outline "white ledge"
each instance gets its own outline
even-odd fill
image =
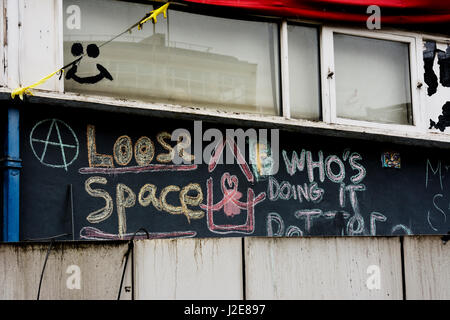
[[[44,103],[48,104],[116,111],[131,113],[147,113],[162,117],[184,119],[196,119],[215,122],[239,124],[246,126],[262,126],[322,135],[381,141],[429,147],[450,148],[450,135],[441,133],[427,132],[421,132],[419,128],[415,130],[401,131],[394,129],[366,127],[358,125],[347,125],[297,119],[290,119],[278,116],[264,116],[257,114],[239,113],[195,107],[138,101],[100,96],[87,95],[72,93],[60,93],[41,90],[33,90],[34,95],[25,97],[25,102],[32,103]],[[11,90],[4,88],[0,88],[0,99],[4,101],[8,99],[12,101],[10,94]]]

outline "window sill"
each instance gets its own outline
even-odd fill
[[[450,149],[450,135],[441,133],[423,132],[418,129],[404,131],[394,127],[389,129],[384,126],[377,128],[357,125],[339,124],[297,119],[290,119],[278,116],[264,116],[256,114],[238,113],[194,107],[156,103],[150,103],[123,99],[119,99],[101,96],[85,95],[73,93],[60,93],[41,90],[34,90],[34,95],[25,97],[25,101],[29,103],[44,103],[48,105],[57,105],[78,108],[94,108],[98,110],[130,113],[161,117],[225,123],[233,125],[264,127],[303,133],[376,141],[446,149]],[[0,88],[0,100],[11,101],[10,89]]]

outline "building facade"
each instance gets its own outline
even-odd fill
[[[47,262],[55,278],[47,274],[45,298],[115,298],[117,293],[126,299],[175,298],[226,299],[362,299],[441,299],[450,297],[447,235],[450,230],[448,184],[450,88],[450,43],[448,7],[425,8],[422,18],[414,17],[407,6],[403,15],[398,8],[366,5],[311,10],[304,4],[258,5],[245,2],[185,1],[168,3],[141,1],[92,0],[3,0],[0,4],[2,10],[0,95],[2,100],[3,178],[2,258],[5,266],[1,298],[33,298]],[[127,241],[134,243],[129,265]]]

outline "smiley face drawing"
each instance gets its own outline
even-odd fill
[[[82,58],[81,56],[77,61],[77,62],[73,64],[71,68],[66,74],[66,80],[72,79],[77,82],[81,84],[94,84],[104,79],[108,79],[112,82],[113,78],[109,72],[100,64],[95,64],[99,72],[97,75],[85,77],[80,77],[76,74],[78,66],[77,65]],[[89,44],[87,47],[87,55],[92,58],[97,58],[100,52],[98,46],[94,44]],[[83,47],[81,43],[73,43],[71,50],[72,55],[76,57],[83,55]]]

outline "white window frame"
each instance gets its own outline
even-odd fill
[[[374,31],[346,28],[331,27],[323,26],[321,32],[321,73],[322,95],[322,113],[324,122],[345,125],[383,129],[392,129],[407,132],[424,132],[423,114],[421,106],[420,91],[418,84],[420,81],[418,66],[418,55],[421,51],[418,48],[418,38],[411,35]],[[410,76],[411,100],[412,124],[390,124],[368,121],[341,118],[337,116],[336,105],[336,86],[334,74],[335,70],[334,57],[334,45],[333,36],[335,33],[347,35],[359,36],[368,38],[394,41],[407,43],[409,47],[409,66]],[[329,77],[329,73],[333,73],[333,76]]]

